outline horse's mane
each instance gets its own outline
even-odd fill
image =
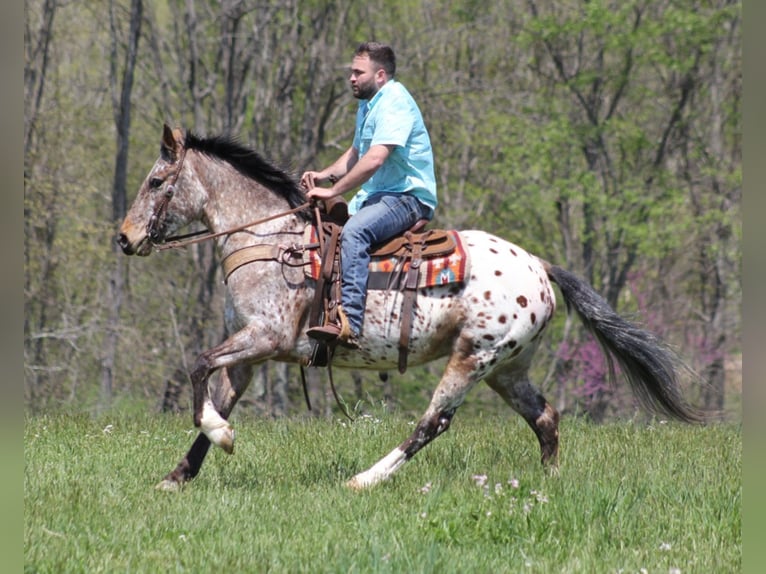
[[[286,200],[291,208],[298,207],[306,202],[306,195],[295,178],[255,151],[242,144],[232,137],[220,136],[203,137],[188,131],[185,138],[185,148],[195,150],[228,163],[243,175],[257,181]],[[310,220],[310,211],[299,211],[297,216]]]

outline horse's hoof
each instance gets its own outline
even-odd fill
[[[181,490],[181,485],[177,481],[166,479],[164,479],[154,487],[156,488],[154,489],[166,492],[177,492]]]
[[[233,428],[227,424],[211,430],[207,433],[207,435],[211,442],[222,449],[228,454],[233,454],[235,435]]]
[[[345,483],[345,486],[353,491],[360,492],[369,488],[372,484],[371,482],[361,479],[358,474],[352,478]]]

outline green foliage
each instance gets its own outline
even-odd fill
[[[588,278],[610,301],[631,307],[624,280],[632,273],[652,278],[643,284],[662,325],[673,325],[672,339],[685,342],[684,355],[697,361],[698,350],[687,343],[721,324],[726,351],[739,348],[741,219],[741,4],[736,2],[551,1],[410,0],[381,5],[341,0],[292,0],[280,3],[238,3],[236,10],[221,2],[168,0],[146,4],[132,99],[128,189],[135,190],[156,158],[162,121],[207,133],[232,132],[293,171],[325,166],[350,144],[355,102],[347,90],[346,68],[356,43],[368,37],[392,43],[398,52],[399,76],[420,103],[435,146],[440,202],[434,226],[487,229]],[[119,330],[115,393],[156,405],[165,381],[221,335],[221,285],[209,251],[162,255],[129,262],[119,325],[109,323],[110,287],[115,264],[111,197],[115,152],[112,100],[118,92],[131,3],[113,0],[114,29],[104,25],[104,10],[81,2],[58,4],[47,71],[33,58],[44,2],[28,1],[27,76],[46,78],[34,137],[25,161],[25,360],[30,407],[95,409],[107,332]],[[417,373],[403,376],[398,405],[419,410],[428,391]],[[554,355],[552,346],[544,348],[533,371],[542,380]],[[559,313],[544,344],[553,346],[565,324]],[[727,290],[714,302],[717,277]],[[35,97],[26,97],[25,116],[30,116]]]
[[[741,563],[741,428],[727,424],[698,428],[657,423],[646,426],[625,423],[596,426],[565,418],[562,427],[563,448],[560,476],[547,477],[539,466],[536,440],[524,424],[495,417],[456,418],[451,429],[401,469],[390,481],[361,494],[346,490],[343,481],[372,464],[413,430],[410,421],[399,417],[369,416],[350,426],[334,420],[273,421],[245,418],[237,419],[238,445],[233,457],[212,450],[199,476],[178,493],[157,492],[153,486],[190,445],[194,434],[186,418],[118,416],[96,418],[47,416],[28,418],[25,425],[24,556],[26,571],[148,572],[155,571],[197,572],[223,570],[291,572],[598,572],[739,571]]]

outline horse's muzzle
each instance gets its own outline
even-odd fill
[[[145,242],[143,241],[137,245],[132,243],[125,233],[119,233],[115,239],[115,241],[122,250],[125,255],[148,255],[151,251],[151,249],[144,249]]]

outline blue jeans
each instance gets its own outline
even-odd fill
[[[353,332],[358,336],[361,332],[365,308],[370,251],[372,247],[406,231],[422,218],[430,219],[433,211],[410,194],[390,194],[383,193],[373,195],[365,203],[346,223],[341,234],[341,258],[342,264],[341,303]]]

